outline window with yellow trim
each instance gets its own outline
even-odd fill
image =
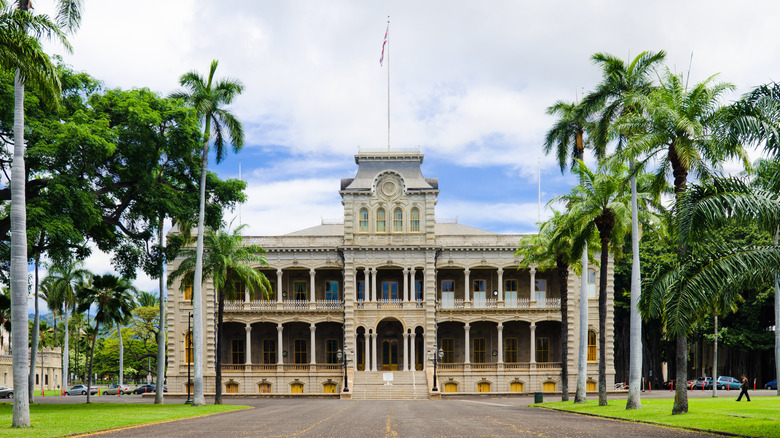
[[[458,392],[457,389],[458,387],[457,383],[449,382],[448,382],[444,384],[444,392]]]
[[[381,208],[377,210],[376,217],[376,232],[381,233],[387,232],[386,231],[386,224],[385,209]]]
[[[271,384],[266,382],[262,383],[259,383],[258,386],[258,392],[261,393],[271,393]]]
[[[597,339],[596,332],[592,330],[588,330],[588,355],[587,360],[590,362],[597,362]]]
[[[262,352],[263,356],[263,364],[273,364],[277,363],[276,348],[276,339],[263,339],[263,348]]]
[[[241,339],[233,339],[231,343],[231,356],[233,364],[241,364],[245,363],[245,340]]]
[[[536,362],[549,362],[549,337],[538,337],[536,340]]]
[[[521,382],[511,382],[510,385],[510,392],[523,392],[523,383]]]
[[[473,363],[486,363],[486,354],[485,350],[486,340],[485,338],[473,338]]]
[[[443,356],[441,360],[442,363],[454,363],[454,338],[442,338],[441,341],[441,347],[443,352]]]
[[[587,381],[586,384],[586,391],[597,391],[597,382],[593,381]]]
[[[508,338],[504,338],[504,362],[513,363],[518,362],[518,338],[510,337]]]
[[[393,212],[393,232],[402,232],[403,230],[403,212],[401,208],[396,208]]]
[[[326,339],[326,363],[331,364],[335,364],[339,363],[337,352],[339,349],[339,343],[337,339]]]
[[[193,363],[193,351],[192,336],[192,332],[186,334],[185,339],[185,363]]]
[[[307,281],[294,281],[293,285],[294,295],[294,300],[302,301],[307,299]]]
[[[478,385],[478,392],[490,392],[490,383],[486,382],[479,382]]]
[[[238,383],[232,382],[227,382],[225,386],[225,393],[238,393]]]
[[[535,279],[535,294],[534,299],[537,301],[545,301],[546,299],[547,281],[544,279]]]
[[[294,364],[303,364],[308,363],[308,344],[306,339],[294,339]]]
[[[295,383],[291,384],[291,393],[303,393],[304,385],[301,383]]]
[[[183,299],[186,301],[192,301],[193,289],[193,285],[188,285],[190,286],[186,286],[183,292]]]
[[[546,392],[552,392],[556,391],[556,386],[555,382],[544,382],[543,385],[543,391]]]
[[[359,232],[362,233],[367,233],[369,230],[368,223],[369,225],[368,210],[365,208],[361,208],[359,212]]]
[[[410,232],[420,232],[420,212],[418,208],[415,207],[410,210]]]
[[[337,391],[337,385],[334,383],[327,383],[323,384],[323,391],[324,393],[335,394]]]

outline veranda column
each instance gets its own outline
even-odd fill
[[[465,349],[464,347],[465,358],[464,363],[468,364],[469,362],[470,364],[470,327],[469,323],[466,323],[464,327],[464,343]]]
[[[249,287],[244,286],[244,301],[245,303],[249,303],[250,301],[250,296]]]
[[[358,345],[358,337],[356,332],[354,335],[353,341],[354,340],[353,344],[355,347],[353,358],[352,357],[353,363],[354,371],[358,371],[358,359],[357,355]]]
[[[365,342],[364,351],[364,371],[371,371],[370,348],[370,342],[371,334],[366,330],[364,337],[364,344]]]
[[[416,275],[416,269],[411,267],[410,272],[410,301],[416,302],[417,299],[416,294],[417,293],[416,288],[416,283],[415,279]]]
[[[376,371],[378,370],[377,357],[377,334],[373,332],[372,341],[372,371]]]
[[[535,288],[535,278],[536,268],[532,266],[529,270],[530,274],[530,289],[529,300],[531,303],[535,303],[536,299]],[[531,304],[530,307],[535,307],[535,304]]]
[[[410,338],[409,333],[403,333],[403,359],[402,370],[400,371],[407,371],[408,367],[408,358],[409,360],[408,352],[409,336]]]
[[[316,272],[314,268],[310,268],[310,300],[311,304],[316,302],[315,295],[315,272]]]
[[[310,363],[312,364],[316,364],[316,358],[315,337],[316,327],[315,323],[311,323],[310,326],[310,335],[311,349],[310,347],[311,354],[311,358]]]
[[[498,294],[497,299],[499,303],[503,303],[504,299],[503,282],[503,269],[498,267],[497,272],[497,283],[498,281],[497,288]]]
[[[503,351],[503,325],[504,324],[500,323],[497,325],[498,347],[498,363],[500,364],[504,362]]]
[[[283,364],[283,327],[282,323],[277,323],[277,330],[278,333],[277,338],[277,364]]]
[[[409,272],[408,268],[403,268],[403,296],[401,297],[401,301],[409,301],[409,285],[408,272]]]
[[[377,275],[378,273],[376,269],[372,267],[371,270],[371,281],[372,285],[371,290],[372,294],[371,297],[371,301],[377,301],[378,299],[377,288],[376,284],[377,280]]]
[[[535,331],[536,325],[532,322],[530,325],[530,335],[531,349],[531,353],[530,362],[532,363],[536,363],[535,357],[536,353]]]
[[[464,269],[464,302],[468,304],[471,300],[470,299],[470,271],[468,268]]]
[[[283,270],[280,268],[278,269],[277,270],[277,288],[276,292],[277,296],[277,301],[278,303],[282,303],[282,298],[283,300],[282,294],[283,290],[282,283]]]
[[[252,328],[250,323],[247,323],[245,327],[246,333],[246,357],[245,362],[247,365],[251,365],[251,334]]]
[[[413,371],[417,370],[416,369],[416,333],[411,333],[410,336],[410,369]]]

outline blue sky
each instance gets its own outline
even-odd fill
[[[574,180],[561,174],[553,157],[541,155],[543,138],[553,121],[544,111],[558,99],[572,101],[597,85],[601,73],[589,60],[599,50],[625,58],[646,50],[667,50],[669,69],[688,74],[693,83],[720,72],[717,80],[734,83],[737,90],[726,98],[731,101],[752,87],[776,79],[780,58],[774,55],[780,36],[780,3],[771,1],[658,1],[637,3],[614,0],[566,2],[538,2],[507,0],[367,1],[233,1],[228,4],[203,0],[116,0],[86,2],[82,28],[72,37],[73,55],[51,46],[67,63],[104,81],[106,87],[147,87],[165,95],[177,89],[179,76],[190,69],[205,74],[212,59],[220,60],[217,76],[239,78],[246,89],[230,108],[244,124],[248,138],[243,152],[211,167],[224,178],[237,177],[240,160],[249,200],[240,210],[249,235],[283,234],[343,216],[338,190],[340,178],[354,176],[357,149],[374,150],[387,148],[387,65],[378,65],[383,36],[390,15],[390,144],[395,149],[420,149],[425,156],[423,174],[439,178],[440,192],[437,216],[499,233],[532,232],[538,217],[537,198],[540,157],[543,202],[569,190]],[[86,263],[97,274],[111,271],[107,256],[98,253]],[[156,282],[142,276],[135,283],[142,289],[156,291]],[[52,2],[36,2],[37,12],[46,13]]]

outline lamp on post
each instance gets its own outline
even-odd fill
[[[343,362],[344,368],[344,387],[342,392],[349,392],[348,383],[347,367],[348,361],[347,351],[345,348],[343,354],[340,348],[337,352],[337,359]]]
[[[192,339],[191,328],[193,317],[193,313],[190,311],[188,321],[188,334],[187,338],[188,340],[188,344],[185,348],[185,358],[188,362],[187,387],[187,399],[185,400],[185,404],[191,404],[192,402],[190,397],[191,389],[191,372],[192,358],[189,353],[192,352]]]
[[[432,391],[438,391],[437,384],[437,364],[443,357],[443,350],[439,347],[437,352],[437,347],[438,346],[434,345],[433,356],[433,363],[434,367],[433,380],[433,384]]]

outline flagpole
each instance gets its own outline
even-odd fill
[[[390,150],[390,54],[389,21],[389,17],[388,15],[387,24],[387,62],[388,66],[387,71],[387,98],[388,108],[387,112],[388,116],[388,125],[387,129],[388,131],[387,135],[388,139],[388,153]]]

